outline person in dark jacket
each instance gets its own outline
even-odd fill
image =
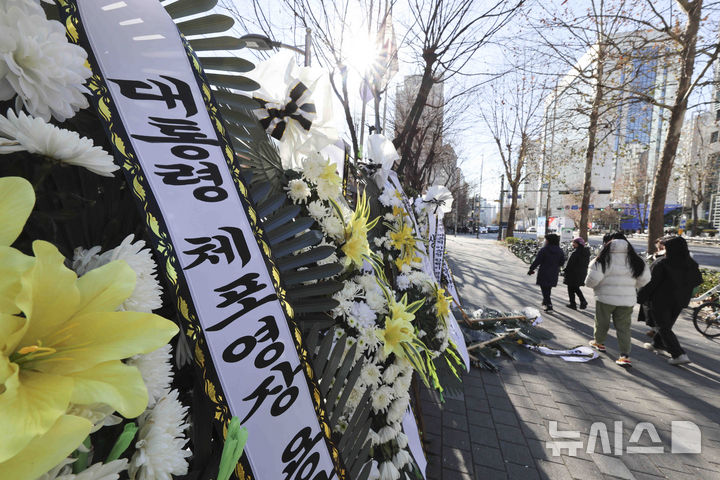
[[[559,246],[559,236],[555,234],[548,234],[545,238],[545,243],[544,247],[540,249],[527,274],[532,276],[539,267],[536,283],[541,287],[543,298],[543,305],[546,311],[552,311],[553,309],[551,298],[551,289],[557,285],[560,270],[565,261],[565,256],[562,250]]]
[[[687,307],[691,298],[694,288],[702,283],[702,277],[698,265],[691,257],[685,239],[679,236],[662,239],[665,250],[665,256],[655,261],[651,267],[651,281],[637,293],[639,303],[648,305],[648,310],[657,331],[653,338],[653,343],[646,343],[645,348],[666,350],[672,357],[667,362],[675,365],[691,362],[680,344],[672,329],[683,308]]]
[[[574,310],[578,308],[575,299],[576,294],[580,302],[579,307],[581,310],[587,308],[587,302],[580,288],[584,284],[584,280],[587,275],[588,266],[590,259],[590,250],[585,245],[585,241],[581,236],[573,240],[572,245],[574,249],[568,260],[564,270],[564,279],[563,283],[567,285],[568,289],[569,303],[567,307]]]

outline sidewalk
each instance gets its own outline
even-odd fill
[[[516,478],[579,479],[585,480],[606,478],[643,479],[720,479],[720,343],[703,338],[686,318],[681,318],[675,331],[694,363],[687,367],[669,367],[665,358],[643,349],[645,324],[633,324],[633,368],[627,370],[615,365],[617,345],[612,328],[607,343],[609,353],[589,363],[574,364],[552,357],[534,356],[530,363],[500,358],[501,372],[494,373],[474,368],[464,378],[464,392],[441,405],[425,390],[422,394],[422,412],[429,442],[427,478],[433,480]],[[527,266],[494,241],[449,235],[447,250],[467,312],[482,304],[508,310],[540,305],[540,291],[526,274]],[[587,312],[575,312],[564,307],[567,299],[565,290],[561,286],[553,290],[556,312],[544,316],[544,327],[554,335],[548,346],[567,348],[586,343],[592,336],[593,315],[592,302]],[[690,421],[698,425],[702,435],[702,454],[671,454],[671,421]],[[556,457],[547,446],[551,421],[557,421],[557,431],[580,431],[581,449],[571,456],[566,448]],[[609,443],[606,455],[599,437],[593,450],[588,443],[593,422],[602,422],[607,430]],[[650,422],[658,433],[661,443],[653,442],[646,430],[637,442],[629,442],[638,422]],[[628,447],[662,447],[664,453],[628,453]]]

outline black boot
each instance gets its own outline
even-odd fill
[[[576,304],[572,303],[568,304],[567,303],[566,307],[573,310],[577,310],[578,308]]]

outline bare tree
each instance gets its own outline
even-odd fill
[[[682,28],[672,16],[672,9],[659,10],[652,0],[645,0],[653,16],[647,20],[635,20],[642,26],[653,29],[668,37],[671,45],[671,51],[676,52],[677,78],[677,87],[673,103],[666,104],[651,96],[645,99],[648,102],[668,109],[670,114],[667,132],[662,152],[654,178],[648,229],[648,252],[655,252],[654,239],[662,235],[664,227],[664,209],[686,111],[687,111],[690,96],[697,87],[701,85],[705,76],[717,59],[720,52],[720,42],[715,41],[698,49],[698,37],[702,22],[710,21],[710,16],[703,8],[703,0],[675,0],[684,18]],[[696,62],[700,64],[696,74]]]
[[[504,27],[526,0],[513,0],[509,1],[493,0],[480,2],[471,0],[411,0],[409,4],[412,23],[408,33],[408,45],[415,50],[416,61],[421,71],[417,95],[411,103],[407,114],[400,124],[396,121],[396,135],[393,141],[401,156],[397,170],[404,177],[408,165],[417,160],[413,155],[413,144],[433,85],[445,82],[462,71],[480,48],[489,43],[493,37]],[[470,72],[463,72],[464,76]]]
[[[507,237],[513,236],[514,231],[519,189],[521,185],[534,170],[527,165],[533,145],[533,141],[540,133],[542,126],[544,95],[547,91],[547,78],[524,74],[521,69],[513,69],[512,72],[489,84],[492,92],[486,92],[484,104],[480,110],[480,115],[493,139],[502,162],[503,174],[507,181],[511,197],[507,220]]]

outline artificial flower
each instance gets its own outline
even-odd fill
[[[38,240],[32,244],[35,255],[34,265],[22,274],[20,291],[14,299],[24,317],[0,313],[0,331],[5,342],[0,351],[0,381],[4,391],[0,395],[0,430],[6,433],[0,443],[0,478],[24,478],[14,469],[30,467],[18,465],[18,458],[35,455],[35,468],[44,468],[33,476],[38,476],[56,465],[78,445],[90,431],[92,425],[87,419],[66,413],[74,405],[107,404],[125,417],[134,417],[142,413],[147,405],[147,391],[137,368],[123,364],[121,360],[138,354],[151,352],[168,342],[178,331],[174,323],[152,314],[114,311],[121,302],[131,294],[135,284],[135,273],[123,262],[114,262],[94,270],[78,279],[75,273],[64,266],[64,258],[52,244]],[[65,441],[48,443],[51,436],[63,437]]]
[[[327,73],[321,69],[306,67],[300,67],[296,64],[294,54],[283,51],[274,55],[267,60],[258,64],[252,72],[247,74],[262,87],[254,93],[253,97],[260,102],[261,108],[254,111],[261,123],[266,124],[266,130],[280,142],[280,155],[284,169],[300,169],[302,160],[306,156],[316,153],[337,140],[338,134],[334,126],[331,89]]]
[[[393,425],[387,425],[381,428],[378,432],[378,439],[380,444],[389,442],[394,439],[398,432],[397,423],[393,422]]]
[[[323,218],[328,215],[328,211],[326,207],[319,200],[315,200],[308,204],[308,212],[313,219],[318,220]]]
[[[171,364],[172,356],[171,349],[171,345],[167,344],[150,353],[133,356],[127,360],[127,364],[138,368],[148,391],[148,407],[152,407],[162,398],[166,395],[169,390],[173,375]]]
[[[288,182],[288,186],[284,189],[288,191],[288,197],[295,203],[304,203],[309,196],[311,195],[311,191],[307,183],[300,179],[293,179]]]
[[[356,266],[361,267],[365,259],[371,257],[371,251],[367,238],[368,232],[378,223],[378,218],[369,222],[370,208],[364,191],[357,203],[355,211],[352,217],[346,226],[345,235],[346,241],[342,248],[349,261]]]
[[[372,407],[375,412],[385,412],[389,406],[392,400],[393,396],[393,391],[391,387],[387,386],[380,386],[371,394]]]
[[[316,183],[323,172],[326,164],[326,160],[319,152],[314,152],[302,160],[302,174],[305,179],[312,183]]]
[[[137,450],[133,455],[130,463],[129,472],[131,480],[172,480],[174,475],[183,475],[187,473],[188,465],[186,458],[192,453],[184,448],[187,440],[184,436],[184,430],[189,426],[186,422],[187,407],[183,406],[178,399],[178,394],[177,390],[171,390],[157,402],[156,406],[143,414],[139,419],[138,440],[135,445]]]
[[[344,227],[341,220],[334,215],[330,215],[321,220],[321,226],[324,232],[330,237],[336,240],[341,240],[344,235]]]
[[[0,179],[0,312],[12,314],[20,311],[14,301],[21,288],[21,273],[29,268],[33,264],[33,259],[10,247],[20,234],[32,210],[35,200],[33,186],[26,180],[19,177],[5,177]]]
[[[427,204],[431,204],[432,211],[438,211],[441,215],[450,212],[452,209],[453,199],[452,194],[448,188],[442,185],[433,185],[428,189],[426,193],[421,199]]]
[[[350,313],[351,317],[355,319],[361,327],[366,328],[372,327],[375,321],[376,315],[375,311],[365,302],[354,302]]]
[[[83,94],[86,90],[83,86],[85,80],[92,75],[86,64],[87,54],[82,48],[67,41],[65,25],[57,21],[48,20],[36,1],[28,0],[5,0],[3,7],[3,14],[0,18],[0,101],[10,100],[17,95],[16,104],[24,106],[30,114],[48,121],[51,115],[60,121],[71,118],[78,110],[89,106]]]
[[[406,465],[410,464],[412,462],[412,458],[408,452],[404,449],[400,449],[394,456],[392,461],[394,466],[400,470]]]
[[[380,476],[379,477],[380,480],[396,480],[400,479],[400,473],[391,461],[386,461],[381,463],[379,467]]]
[[[9,153],[17,151],[26,151],[30,153],[40,155],[65,165],[73,165],[83,167],[94,173],[102,176],[113,177],[112,172],[120,168],[113,162],[113,158],[100,147],[94,146],[92,140],[81,136],[75,132],[59,128],[46,122],[42,118],[29,116],[22,111],[17,114],[9,108],[6,116],[0,115],[0,153]]]
[[[449,315],[450,311],[450,302],[453,298],[445,295],[445,289],[439,287],[435,289],[435,299],[436,301],[435,306],[439,318],[443,319]]]
[[[368,363],[362,368],[361,375],[361,379],[364,385],[369,386],[375,386],[381,381],[382,375],[379,367],[372,363]]]
[[[408,438],[406,434],[402,431],[397,434],[396,438],[399,448],[403,449],[407,446],[408,442]]]

